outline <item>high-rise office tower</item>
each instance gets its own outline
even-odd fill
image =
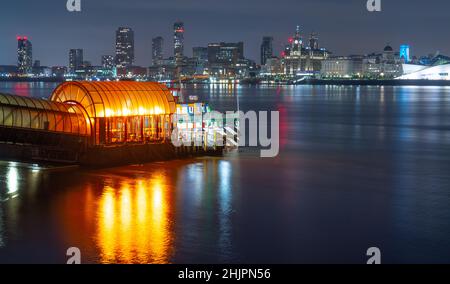
[[[161,63],[163,59],[163,47],[164,41],[162,37],[160,36],[157,37],[152,39],[152,63],[154,66],[161,65]]]
[[[268,59],[272,57],[273,57],[273,37],[268,36],[264,36],[263,39],[261,46],[261,65],[265,65],[267,60]]]
[[[30,41],[29,41],[27,37],[17,37],[18,43],[18,69],[20,74],[28,74],[32,72],[33,57],[32,56],[32,45]]]
[[[117,68],[124,68],[132,66],[134,61],[134,33],[132,29],[127,27],[120,27],[116,32],[116,64]]]
[[[174,56],[177,62],[181,61],[184,55],[184,33],[185,31],[183,22],[176,22],[174,25]]]
[[[73,74],[76,70],[80,69],[83,65],[84,60],[83,57],[83,49],[70,49],[69,54],[69,72]]]

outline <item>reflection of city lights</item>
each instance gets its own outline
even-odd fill
[[[230,162],[226,161],[220,161],[219,163],[218,170],[220,177],[220,205],[222,212],[222,213],[226,214],[230,212],[231,210],[231,181],[230,181],[232,170]]]
[[[161,188],[159,185],[155,185],[153,189],[153,209],[158,213],[162,206],[162,195]]]
[[[120,189],[105,187],[98,211],[99,220],[98,225],[99,226],[98,245],[100,247],[102,262],[107,263],[119,262],[126,263],[167,263],[169,255],[170,243],[172,239],[169,228],[170,223],[168,213],[168,195],[162,175],[158,175],[149,180],[140,180],[127,183],[122,185]]]
[[[8,167],[8,171],[6,179],[6,181],[9,195],[10,194],[17,192],[19,188],[19,180],[18,182],[19,176],[18,171],[16,165],[16,163],[10,163],[10,166]]]

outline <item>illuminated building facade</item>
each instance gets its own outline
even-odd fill
[[[110,55],[103,55],[102,58],[102,68],[106,70],[113,70],[114,68],[114,56]]]
[[[117,68],[126,68],[132,66],[135,58],[134,51],[134,33],[132,29],[127,27],[120,27],[116,32],[116,64]]]
[[[244,42],[230,43],[221,42],[219,43],[212,43],[208,44],[207,52],[208,54],[208,64],[209,74],[214,77],[221,78],[234,78],[240,71],[236,69],[241,69],[241,74],[244,65],[248,65],[248,61],[244,57]]]
[[[309,45],[305,45],[301,33],[300,27],[296,26],[296,31],[293,37],[289,38],[288,44],[282,54],[282,60],[284,73],[289,77],[293,77],[307,75],[311,75],[317,73],[319,73],[322,67],[322,61],[328,58],[329,52],[324,48],[320,48],[317,34],[313,33],[310,37]]]
[[[183,59],[184,55],[184,34],[185,30],[183,22],[176,22],[173,27],[174,31],[174,56],[176,60],[177,63],[181,63]]]
[[[164,85],[148,82],[143,83],[135,82],[67,82],[60,85],[52,94],[51,101],[78,105],[83,109],[92,128],[91,145],[101,145],[131,143],[141,143],[163,141],[169,138],[171,127],[171,115],[175,113],[176,109],[174,98],[172,94]]]
[[[210,43],[207,50],[208,54],[208,62],[211,64],[221,64],[232,65],[236,64],[239,59],[244,59],[244,42],[230,43],[221,42],[219,43]]]
[[[450,63],[445,64],[428,66],[419,65],[405,64],[403,65],[404,75],[395,78],[401,80],[450,80]]]
[[[403,59],[405,63],[409,63],[410,61],[410,46],[408,45],[401,45],[400,48],[400,59]]]
[[[363,76],[370,79],[392,79],[402,74],[402,59],[400,59],[399,53],[395,53],[393,48],[389,45],[387,45],[381,54],[372,53],[366,56],[363,61]]]
[[[0,94],[0,141],[8,144],[7,149],[1,153],[6,157],[27,160],[48,160],[95,165],[110,165],[114,163],[142,162],[155,159],[167,159],[208,151],[219,153],[223,149],[219,142],[224,138],[218,134],[223,133],[223,124],[210,119],[204,119],[203,113],[211,110],[203,103],[177,105],[171,91],[164,85],[152,82],[112,81],[114,82],[71,81],[60,84],[54,91],[49,100],[30,98],[4,94]],[[180,147],[174,147],[176,141],[183,143]]]
[[[75,74],[76,70],[82,69],[84,61],[83,56],[83,49],[71,49],[69,52],[69,72],[73,74]]]
[[[33,58],[32,53],[32,45],[28,38],[29,37],[19,37],[21,36],[17,37],[18,45],[18,70],[19,74],[26,75],[31,73],[32,71]]]
[[[358,77],[362,76],[363,70],[363,56],[352,56],[350,57],[331,57],[322,61],[321,77],[328,78],[349,78]]]
[[[260,75],[261,77],[270,76],[280,75],[283,73],[282,70],[282,66],[281,61],[279,58],[275,57],[270,57],[272,58],[267,58],[266,61],[265,65],[261,66],[261,70]]]
[[[164,41],[162,37],[160,36],[157,37],[152,39],[152,62],[153,66],[157,66],[162,64],[163,58],[163,47]]]

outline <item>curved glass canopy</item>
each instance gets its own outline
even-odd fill
[[[51,100],[57,102],[71,102],[79,104],[84,107],[90,118],[124,117],[131,116],[162,115],[169,115],[175,113],[176,109],[175,99],[169,89],[164,85],[152,82],[122,82],[66,82],[57,87],[51,96]]]
[[[0,127],[22,128],[36,130],[42,130],[50,132],[61,132],[69,134],[85,136],[91,135],[91,126],[86,114],[82,108],[76,104],[53,102],[42,99],[32,98],[0,93]]]

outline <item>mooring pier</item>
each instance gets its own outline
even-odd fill
[[[216,137],[215,132],[224,132],[214,122],[196,121],[183,121],[184,130],[192,141],[200,139],[201,143],[191,143],[177,148],[171,144],[171,133],[179,124],[173,116],[180,112],[186,112],[188,118],[195,112],[203,113],[208,111],[203,103],[179,105],[172,93],[165,85],[152,82],[79,82],[64,82],[56,88],[48,100],[5,94],[0,94],[0,158],[30,161],[42,161],[84,165],[89,166],[107,166],[121,164],[139,163],[202,155],[221,155],[225,145],[209,137]]]

